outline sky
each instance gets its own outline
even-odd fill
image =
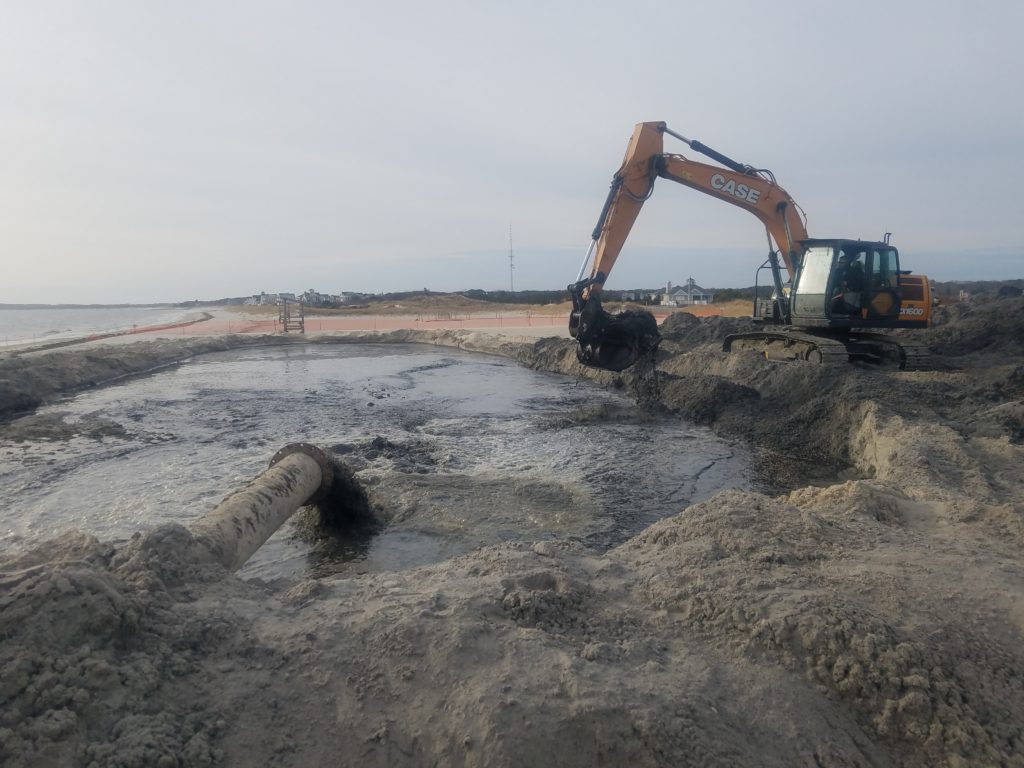
[[[727,3],[449,0],[387,2],[67,2],[0,0],[0,303],[141,303],[206,299],[285,291],[358,292],[560,289],[576,278],[605,196],[636,122],[659,120],[741,162],[770,170],[805,211],[811,236],[877,239],[891,231],[904,267],[940,280],[1024,278],[1024,87],[1024,4],[1002,0],[869,0],[846,4],[796,0],[731,0]],[[663,179],[642,211],[607,285],[611,289],[659,286],[692,278],[705,287],[749,286],[768,252],[764,229],[754,216]],[[669,137],[665,149],[706,161]]]

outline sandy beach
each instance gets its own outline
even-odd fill
[[[16,441],[34,408],[64,393],[167,366],[192,356],[256,344],[426,343],[507,357],[532,368],[588,379],[632,393],[652,414],[671,413],[768,452],[832,470],[837,481],[801,483],[780,497],[729,489],[656,523],[623,544],[601,553],[573,540],[516,541],[485,547],[438,564],[390,573],[267,582],[239,580],[211,559],[186,528],[169,524],[116,546],[84,534],[66,534],[30,551],[5,552],[0,563],[0,761],[5,765],[274,765],[1003,766],[1024,764],[1024,299],[1007,297],[944,308],[941,324],[919,335],[936,357],[933,371],[770,362],[753,353],[725,355],[720,340],[749,321],[675,314],[665,321],[657,374],[598,372],[580,367],[561,323],[546,327],[512,318],[499,328],[423,327],[308,330],[305,337],[240,332],[245,319],[219,314],[191,326],[0,358],[3,440]],[[600,414],[568,413],[564,416],[600,429]]]
[[[310,314],[305,317],[305,334],[310,336],[347,332],[363,332],[405,330],[435,331],[444,330],[471,330],[488,331],[504,335],[533,336],[568,336],[568,314],[497,311],[493,312],[464,311],[460,312],[422,312],[331,315]],[[273,334],[281,331],[275,315],[250,311],[243,307],[226,309],[210,307],[202,310],[210,318],[175,328],[140,329],[132,335],[144,338],[167,338],[195,336],[213,336],[229,334]]]

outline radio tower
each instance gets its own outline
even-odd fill
[[[514,292],[514,254],[512,244],[512,226],[510,222],[509,229],[509,251],[510,273],[510,292]]]

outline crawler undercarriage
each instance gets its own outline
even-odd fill
[[[886,334],[852,331],[844,334],[822,333],[791,327],[781,327],[776,329],[728,335],[723,344],[723,351],[754,350],[763,353],[767,359],[783,361],[802,360],[827,364],[843,364],[858,361],[907,370],[927,369],[931,366],[927,346],[907,342]]]

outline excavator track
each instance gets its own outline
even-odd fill
[[[902,370],[935,370],[935,364],[932,359],[930,350],[924,345],[905,345],[902,346],[905,358]]]
[[[901,338],[884,334],[871,333],[850,334],[850,339],[863,348],[874,347],[883,351],[883,356],[894,361],[898,361],[898,367],[902,370],[930,370],[933,366],[929,349],[926,345],[905,342]]]
[[[825,364],[845,364],[849,362],[849,354],[845,345],[836,339],[803,331],[780,328],[775,330],[731,334],[725,338],[722,349],[727,352],[737,349],[745,349],[763,352],[767,359],[781,361],[802,360]]]
[[[930,359],[927,347],[917,344],[908,344],[895,337],[877,333],[853,333],[842,335],[821,334],[799,329],[782,327],[777,329],[727,335],[722,346],[724,351],[747,349],[762,352],[768,360],[787,361],[802,360],[830,365],[846,364],[853,361],[862,361],[880,365],[887,365],[904,370],[924,370],[930,368]]]

